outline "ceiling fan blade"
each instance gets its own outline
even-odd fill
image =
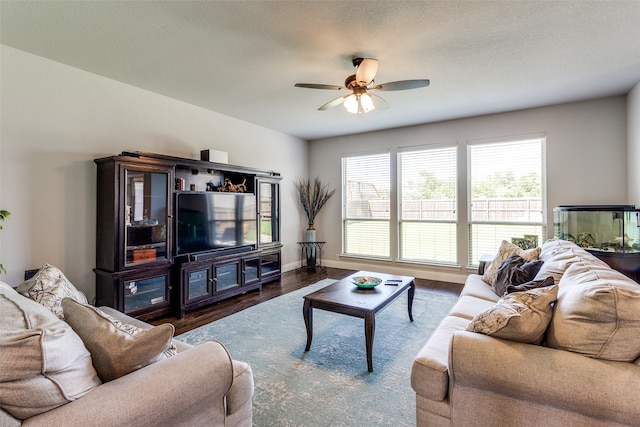
[[[352,94],[347,94],[347,95],[337,98],[325,104],[318,108],[318,110],[323,111],[328,109],[339,105],[343,103],[346,98]]]
[[[366,87],[374,78],[377,72],[378,68],[378,62],[376,59],[364,58],[360,63],[357,68],[356,73],[356,83],[362,87]]]
[[[373,87],[369,88],[369,90],[396,91],[414,89],[428,86],[430,82],[428,79],[421,79],[417,80],[411,80],[397,81],[374,85]]]
[[[389,108],[390,108],[390,106],[387,101],[380,97],[374,94],[369,94],[372,98],[374,100],[374,104],[377,109],[381,110],[385,110]]]
[[[297,83],[293,86],[297,87],[306,88],[316,89],[335,90],[348,90],[348,89],[342,86],[330,85],[320,84],[298,83]]]

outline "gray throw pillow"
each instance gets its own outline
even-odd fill
[[[529,282],[534,279],[544,262],[540,260],[525,260],[522,256],[515,254],[511,254],[502,262],[496,273],[495,279],[492,284],[492,288],[497,295],[502,296],[506,294],[508,286],[517,286]]]
[[[542,280],[533,280],[522,284],[516,285],[508,285],[506,288],[506,294],[517,292],[522,292],[538,288],[551,286],[555,284],[553,277],[549,276]]]

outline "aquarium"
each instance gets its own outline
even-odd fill
[[[640,210],[633,205],[589,205],[585,206],[561,206],[554,208],[554,238],[572,241],[608,264],[608,265],[640,283]]]
[[[554,209],[554,232],[555,238],[572,241],[584,248],[596,251],[629,253],[640,252],[640,210],[631,205],[589,205],[585,206],[559,206]]]

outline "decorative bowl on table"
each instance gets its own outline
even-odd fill
[[[382,283],[382,279],[376,277],[368,276],[356,276],[351,279],[353,284],[360,288],[370,289],[375,287]]]

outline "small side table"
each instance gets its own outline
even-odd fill
[[[315,242],[296,242],[300,247],[300,267],[295,270],[298,272],[305,268],[309,270],[321,269],[321,271],[326,272],[326,267],[322,265],[322,247],[326,242],[313,241]]]

